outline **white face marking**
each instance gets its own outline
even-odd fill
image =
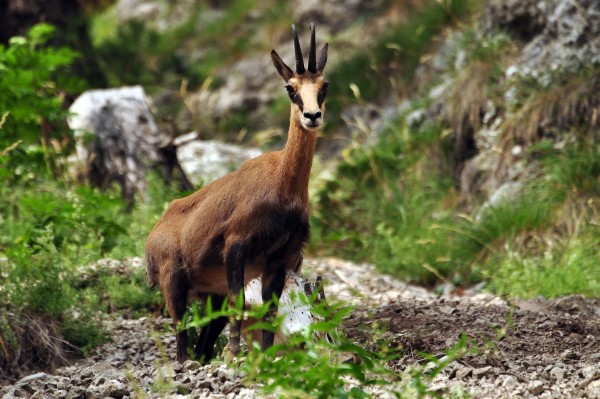
[[[317,101],[317,97],[319,89],[319,84],[310,82],[303,84],[299,93],[303,101],[303,109],[300,113],[300,121],[304,128],[313,131],[323,127],[323,112]]]

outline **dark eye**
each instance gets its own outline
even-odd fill
[[[294,98],[296,95],[296,93],[294,89],[291,84],[286,84],[285,87],[287,91],[290,98],[290,99],[294,99]]]

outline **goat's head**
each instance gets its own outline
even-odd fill
[[[327,60],[328,44],[324,45],[320,52],[318,62],[316,57],[315,26],[311,22],[311,36],[308,65],[305,70],[304,63],[297,32],[293,24],[292,28],[296,60],[296,72],[287,66],[276,52],[272,49],[271,57],[276,70],[286,83],[285,87],[292,102],[292,117],[297,118],[305,129],[313,131],[323,126],[323,119],[325,108],[324,103],[329,83],[324,78],[323,73]]]

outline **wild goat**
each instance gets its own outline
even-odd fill
[[[298,272],[302,263],[302,250],[309,237],[308,184],[316,143],[316,131],[323,126],[324,103],[329,83],[322,77],[327,60],[328,44],[323,45],[317,62],[315,44],[315,27],[312,23],[308,67],[305,69],[297,31],[292,24],[296,63],[296,73],[285,64],[275,50],[271,50],[271,59],[278,73],[286,83],[285,87],[291,100],[291,112],[287,143],[282,150],[267,153],[246,162],[237,170],[213,182],[185,198],[174,200],[148,237],[146,245],[146,259],[148,279],[151,286],[159,285],[164,295],[168,311],[175,326],[180,322],[186,310],[188,297],[206,298],[211,295],[213,306],[221,307],[227,296],[232,304],[239,295],[244,295],[243,288],[251,279],[261,276],[263,301],[281,296],[287,271]],[[207,363],[212,357],[215,341],[227,323],[226,318],[219,318],[203,328],[195,347],[195,356]],[[230,332],[230,348],[235,355],[240,351],[241,320],[232,320]],[[176,333],[177,359],[181,362],[187,358],[188,333],[184,330]],[[262,331],[262,350],[273,345],[274,332]],[[271,319],[278,309],[273,305],[267,317]]]

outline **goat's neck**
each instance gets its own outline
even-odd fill
[[[292,115],[288,133],[288,139],[286,145],[282,151],[283,161],[280,166],[280,179],[281,194],[290,200],[295,202],[299,201],[303,205],[308,204],[308,183],[314,155],[316,143],[316,132],[312,132],[305,129],[297,118]]]

